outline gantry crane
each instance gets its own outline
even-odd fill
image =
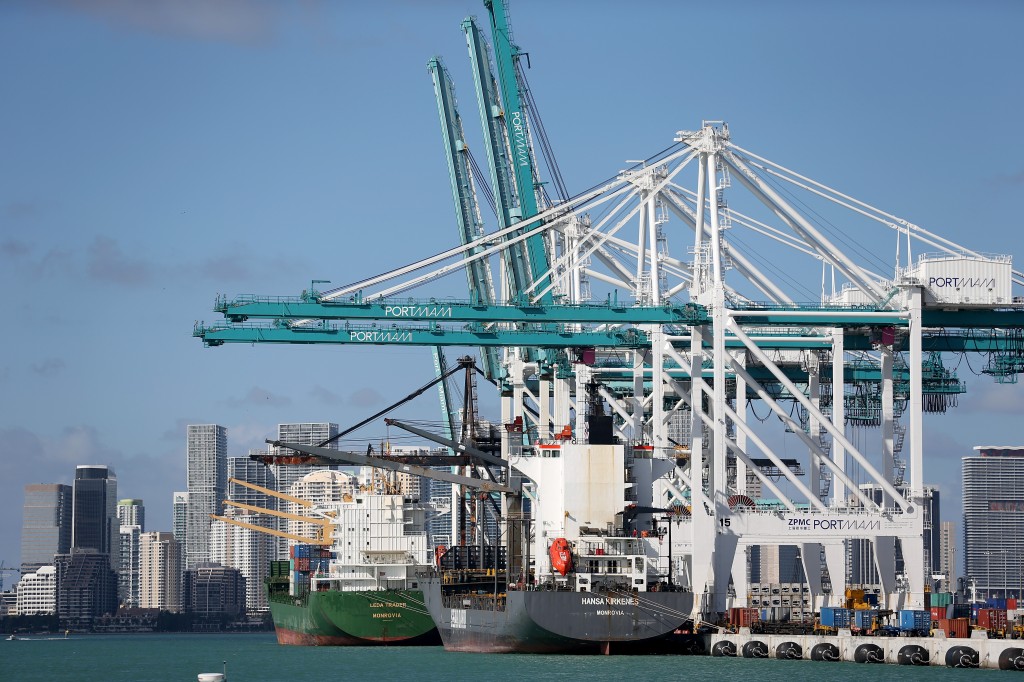
[[[311,302],[256,300],[217,301],[228,323],[194,328],[207,346],[233,342],[320,343],[534,348],[545,352],[508,358],[502,421],[510,425],[532,420],[535,433],[577,417],[570,434],[584,439],[585,394],[611,410],[618,438],[668,463],[643,489],[639,507],[687,507],[686,530],[673,535],[685,548],[687,569],[702,615],[724,610],[731,576],[739,600],[744,593],[743,548],[763,544],[798,544],[816,606],[836,596],[822,595],[822,562],[836,586],[846,582],[843,543],[854,537],[872,541],[889,606],[922,604],[923,413],[944,410],[965,385],[942,364],[941,352],[986,354],[986,372],[1008,381],[1024,370],[1024,303],[1010,288],[1024,282],[1008,256],[984,256],[735,145],[725,123],[706,121],[696,130],[678,132],[673,147],[554,207],[529,206],[538,191],[531,145],[517,97],[515,66],[517,55],[502,3],[488,1],[500,81],[479,66],[490,64],[486,54],[473,60],[480,99],[495,195],[509,194],[496,230],[432,257],[333,291]],[[798,207],[779,186],[802,190],[906,240],[905,263],[898,250],[893,275],[838,247],[830,225]],[[502,253],[509,279],[502,303],[417,301],[393,297]],[[765,253],[731,236],[741,230],[808,259],[835,283],[810,304],[789,286],[795,271],[773,280]],[[792,467],[749,421],[747,403],[763,404],[801,444],[804,467]],[[553,296],[558,272],[591,276],[619,291],[597,306]],[[893,546],[901,539],[909,576],[909,591],[896,593]],[[580,223],[588,225],[570,250],[555,254],[551,235],[571,233]],[[749,480],[774,495],[774,503],[750,505]],[[522,451],[524,430],[508,430],[502,452]],[[855,445],[847,430],[877,427],[878,436]],[[909,259],[911,241],[942,253]],[[691,258],[673,257],[668,238],[688,246]],[[882,490],[880,503],[860,489],[865,482]],[[466,33],[472,51],[479,32],[470,21]],[[685,436],[671,436],[670,425],[687,425]],[[734,198],[747,199],[754,208],[741,210]],[[674,457],[681,444],[689,456]]]

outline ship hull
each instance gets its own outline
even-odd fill
[[[305,646],[438,645],[440,641],[437,631],[423,604],[423,593],[418,590],[384,591],[348,591],[328,590],[309,593],[304,599],[288,598],[284,595],[276,595],[270,599],[269,605],[279,644]]]
[[[452,608],[460,599],[444,598],[440,583],[428,581],[424,590],[427,606],[437,625],[445,650],[485,653],[609,653],[616,654],[672,652],[671,637],[688,622],[693,603],[692,592],[657,592],[606,594],[559,591],[509,591],[503,602],[475,596],[462,600],[463,608]]]

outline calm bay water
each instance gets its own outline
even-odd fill
[[[583,680],[591,682],[638,680],[713,682],[719,680],[756,680],[760,682],[819,682],[843,679],[880,679],[912,682],[991,679],[990,675],[1013,678],[1014,674],[989,670],[956,670],[943,668],[794,661],[726,659],[697,656],[602,657],[591,656],[492,655],[448,653],[439,647],[385,648],[280,647],[272,634],[210,635],[77,635],[65,640],[0,641],[0,682],[102,682],[195,682],[200,672],[222,672],[222,660],[227,662],[228,682],[338,682],[348,680],[368,680],[372,682],[414,682],[422,680],[523,680],[527,682],[554,680]]]

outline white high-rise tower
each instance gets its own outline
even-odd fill
[[[226,494],[227,478],[227,431],[224,426],[212,425],[188,425],[187,430],[187,482],[188,502],[186,524],[185,568],[190,569],[209,560],[210,514],[219,513]]]

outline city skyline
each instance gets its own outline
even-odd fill
[[[433,377],[429,349],[274,347],[204,349],[190,334],[195,321],[217,319],[210,309],[217,294],[296,295],[318,278],[342,285],[437,252],[457,242],[450,190],[426,60],[440,53],[456,82],[471,144],[481,151],[461,20],[484,12],[480,0],[449,0],[391,10],[365,3],[225,3],[211,16],[188,16],[188,4],[153,3],[128,13],[121,3],[12,2],[0,7],[0,44],[11,65],[5,115],[11,134],[0,173],[0,276],[11,295],[1,303],[4,319],[20,320],[26,333],[7,336],[0,368],[0,446],[8,466],[0,480],[0,561],[18,563],[24,485],[70,482],[76,463],[104,463],[117,471],[122,493],[146,500],[152,528],[171,529],[171,493],[186,488],[183,436],[186,424],[224,424],[230,435],[228,457],[265,447],[277,424],[302,421],[353,424]],[[979,251],[1024,256],[1024,234],[1017,230],[1024,176],[1016,27],[1024,21],[1024,4],[1000,1],[859,6],[828,3],[738,3],[729,10],[651,2],[635,7],[620,3],[547,3],[520,1],[509,4],[516,39],[530,55],[529,80],[572,194],[668,146],[677,130],[697,128],[704,119],[726,120],[737,143]],[[959,460],[980,443],[1013,445],[1022,388],[982,377],[983,359],[950,357],[969,390],[947,414],[925,416],[925,460],[930,481],[942,491],[945,519],[960,520]],[[425,396],[400,416],[438,421],[435,396]],[[417,295],[465,295],[465,279],[453,278]],[[686,30],[687,26],[716,24],[731,21],[728,46],[720,32]],[[103,313],[65,304],[71,291],[80,303],[103,304]],[[383,440],[388,430],[374,423],[365,438]],[[640,11],[647,33],[633,33]]]

